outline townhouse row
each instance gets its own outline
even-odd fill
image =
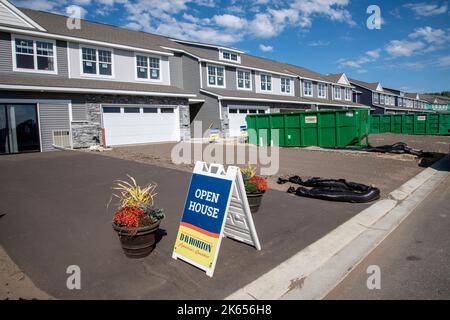
[[[323,75],[302,67],[282,63],[249,55],[236,49],[184,41],[82,20],[80,29],[68,28],[66,16],[16,7],[6,0],[0,0],[0,154],[54,150],[58,148],[80,148],[98,145],[111,146],[144,143],[188,140],[192,138],[195,120],[202,124],[202,132],[218,128],[223,137],[239,136],[246,123],[246,114],[301,110],[370,108],[375,112],[412,112],[425,110],[422,97],[347,78],[345,74]]]

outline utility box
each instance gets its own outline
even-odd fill
[[[417,135],[450,135],[450,113],[418,113],[414,114],[398,114],[376,115],[370,115],[370,133],[393,133]]]
[[[353,109],[351,110],[331,110],[295,112],[264,114],[253,114],[246,117],[248,131],[249,143],[260,146],[302,147],[313,146],[332,148],[345,148],[347,147],[360,148],[368,146],[369,122],[369,110],[365,109]]]

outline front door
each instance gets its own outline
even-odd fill
[[[40,151],[39,131],[37,117],[37,109],[36,105],[30,104],[0,104],[0,154],[6,154],[27,152]]]

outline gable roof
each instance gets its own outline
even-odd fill
[[[38,24],[20,11],[19,9],[6,0],[0,0],[0,20],[4,21],[3,25],[8,25],[12,27],[17,27],[29,29],[34,29],[42,31],[46,30]]]
[[[377,91],[378,85],[380,83],[370,83],[359,80],[354,79],[350,78],[349,77],[349,82],[356,85],[373,91]]]

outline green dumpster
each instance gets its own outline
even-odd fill
[[[370,115],[370,133],[383,133],[387,132],[392,133],[419,135],[450,135],[450,113],[417,113],[415,114],[398,114],[376,115]]]
[[[355,109],[351,110],[334,110],[312,111],[248,115],[246,119],[249,139],[249,143],[260,146],[267,146],[276,145],[284,147],[299,147],[316,146],[332,148],[359,147],[364,147],[368,145],[369,123],[369,111],[366,109]]]

